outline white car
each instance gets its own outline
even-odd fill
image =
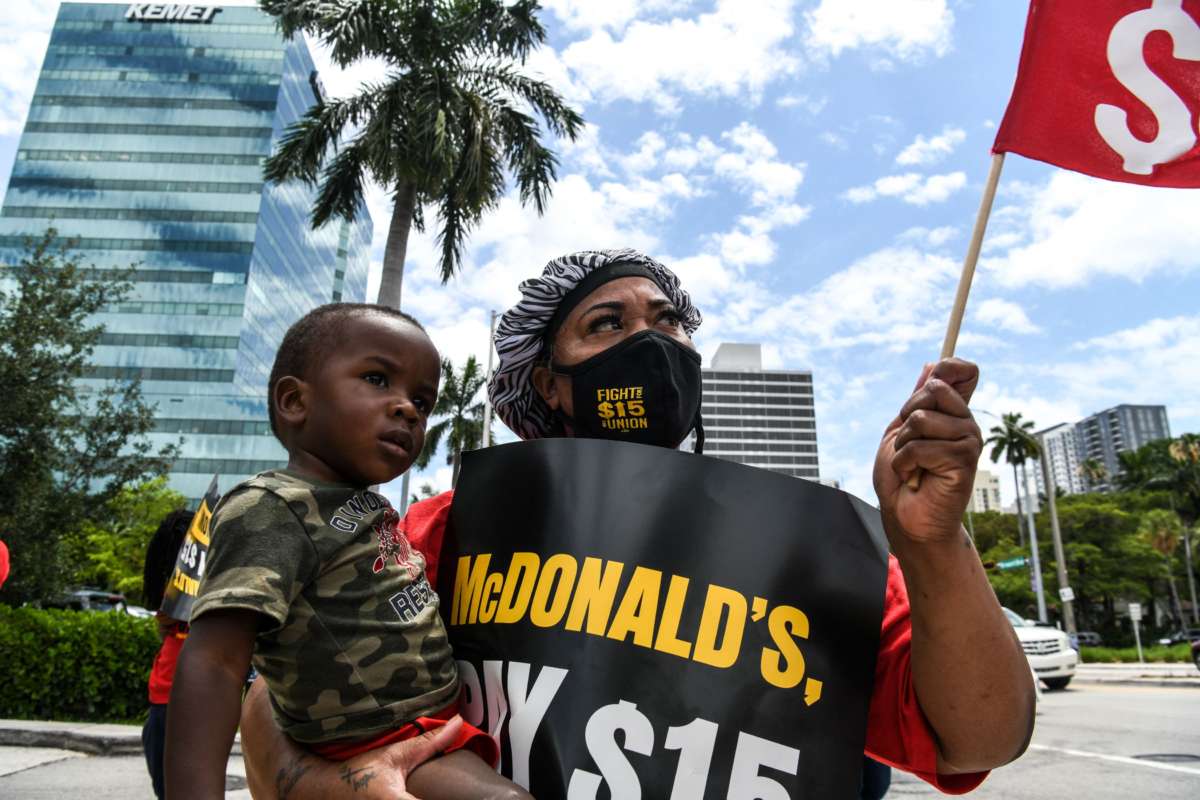
[[[1078,659],[1077,653],[1070,645],[1068,635],[1056,629],[1038,626],[1034,623],[1021,617],[1007,608],[1002,609],[1013,626],[1034,674],[1052,690],[1063,689],[1069,684],[1074,675]]]

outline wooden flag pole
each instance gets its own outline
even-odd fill
[[[952,309],[941,352],[941,359],[953,357],[976,266],[985,234],[1004,161],[1005,153],[993,153],[991,165],[971,239],[963,265],[955,300]],[[910,490],[916,491],[920,487],[921,472],[917,471],[905,482]]]
[[[949,358],[954,354],[963,317],[976,266],[985,234],[1004,161],[1005,153],[993,153],[990,171],[985,186],[973,233],[963,265],[956,296],[950,317],[941,352],[941,359]]]

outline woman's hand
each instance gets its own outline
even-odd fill
[[[983,442],[982,435],[970,412],[967,404],[978,383],[979,371],[975,364],[959,359],[946,359],[925,368],[912,394],[885,432],[875,461],[874,482],[884,520],[894,549],[906,543],[926,543],[955,540],[962,536],[962,517],[970,498]]]
[[[255,800],[334,800],[339,797],[357,800],[419,800],[405,789],[407,777],[416,767],[437,756],[456,739],[462,724],[461,717],[454,717],[443,726],[414,738],[366,752],[344,762],[333,762],[315,755],[288,739],[276,726],[270,708],[264,680],[260,677],[252,685],[243,703],[241,722],[242,749],[248,785]]]

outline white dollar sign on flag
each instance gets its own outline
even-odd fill
[[[1182,0],[1154,0],[1152,7],[1128,14],[1115,24],[1108,41],[1107,58],[1116,79],[1150,109],[1158,123],[1158,135],[1149,142],[1136,138],[1129,129],[1126,109],[1102,103],[1095,108],[1095,125],[1103,140],[1123,158],[1125,172],[1143,175],[1151,174],[1155,166],[1178,158],[1194,146],[1197,140],[1191,125],[1191,114],[1183,100],[1149,68],[1143,56],[1144,41],[1154,31],[1164,31],[1172,37],[1174,58],[1200,62],[1200,25],[1182,9]]]

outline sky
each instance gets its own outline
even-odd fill
[[[510,194],[472,233],[461,274],[443,287],[431,233],[410,241],[402,306],[423,321],[442,352],[460,364],[471,354],[486,362],[489,313],[514,304],[519,280],[539,273],[547,260],[573,250],[632,246],[653,255],[677,271],[706,318],[695,339],[707,363],[721,342],[760,342],[767,368],[813,371],[821,476],[871,500],[871,468],[880,436],[907,396],[924,363],[937,358],[990,159],[990,146],[1010,95],[1028,4],[1014,0],[542,0],[548,41],[525,66],[555,86],[587,119],[587,130],[574,142],[558,142],[560,173],[544,217]],[[972,404],[985,431],[1004,412],[1020,412],[1041,429],[1123,403],[1164,404],[1173,434],[1200,430],[1200,192],[1109,183],[1010,155],[1006,164],[956,353],[979,364],[983,377]],[[0,174],[6,182],[58,4],[52,0],[5,0],[0,26]],[[383,74],[374,62],[339,71],[314,47],[325,86],[334,96],[352,94],[360,81]],[[391,204],[386,190],[372,186],[369,203],[375,224],[371,292],[376,287]],[[411,485],[449,488],[450,471],[440,456]],[[980,464],[999,474],[1005,505],[1013,502],[1012,472],[990,465],[985,452]],[[514,439],[497,424],[499,442]]]

